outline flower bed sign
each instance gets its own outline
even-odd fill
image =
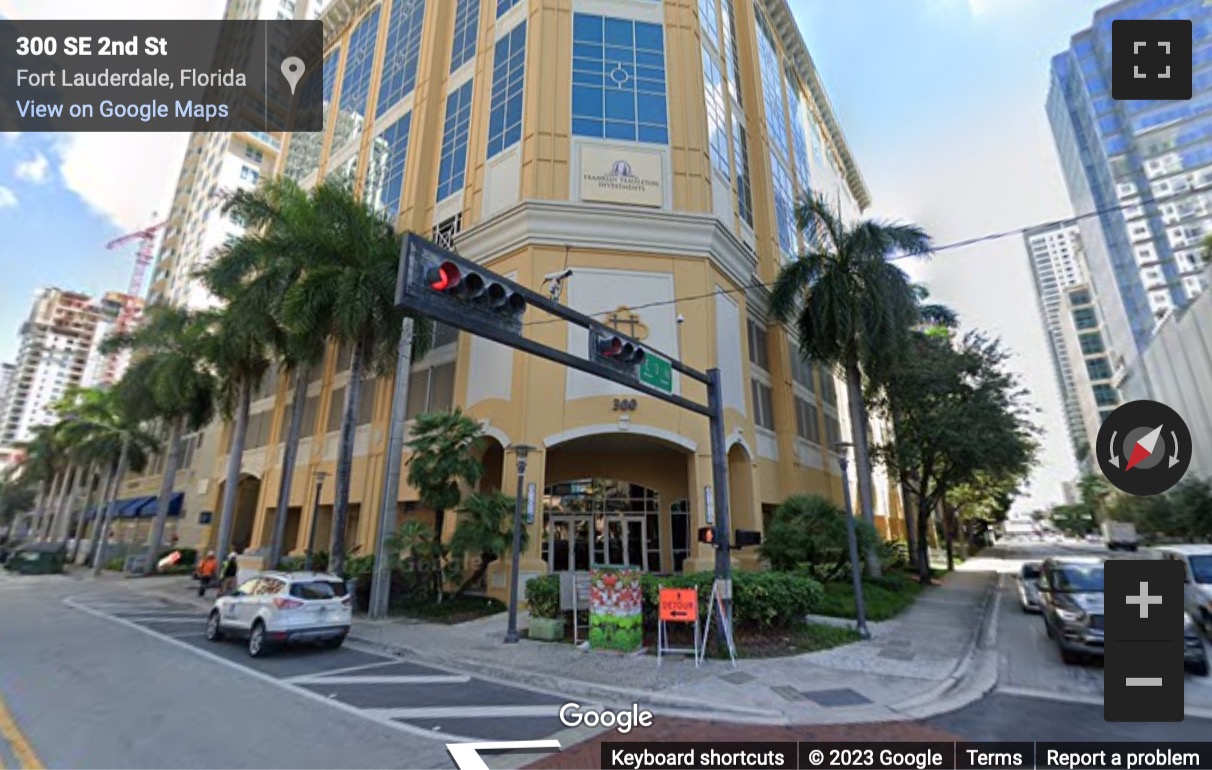
[[[603,568],[592,570],[590,586],[590,624],[589,639],[591,647],[624,651],[634,651],[642,646],[642,594],[639,570]]]

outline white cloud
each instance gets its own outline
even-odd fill
[[[6,132],[0,132],[0,136],[3,136],[4,139],[9,142],[14,142],[21,136],[21,132],[8,131]]]
[[[14,173],[19,178],[32,183],[39,184],[46,180],[49,164],[47,159],[42,153],[36,153],[32,159],[18,163],[15,168]]]
[[[7,208],[18,206],[18,200],[14,192],[6,187],[0,185],[0,210]]]
[[[188,137],[186,133],[80,133],[63,135],[51,154],[66,187],[76,193],[93,209],[123,229],[132,229],[148,225],[154,211],[165,215]],[[225,0],[176,0],[170,3],[150,3],[145,0],[111,0],[101,3],[91,0],[0,0],[0,16],[12,19],[79,20],[202,19],[221,19]]]

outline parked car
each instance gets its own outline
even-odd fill
[[[1077,663],[1086,655],[1102,656],[1104,640],[1104,571],[1102,559],[1093,557],[1051,557],[1043,561],[1039,583],[1041,612],[1048,637],[1056,641],[1063,661],[1067,663]]]
[[[277,647],[295,644],[319,644],[332,648],[340,648],[350,630],[352,619],[352,605],[345,581],[333,574],[310,572],[262,572],[242,583],[233,594],[217,598],[208,617],[206,635],[208,640],[218,642],[230,635],[246,639],[248,654],[253,657],[261,657]]]
[[[1039,612],[1041,608],[1039,601],[1039,584],[1041,563],[1033,561],[1023,563],[1017,576],[1017,588],[1021,607],[1024,612]]]
[[[1085,656],[1101,657],[1104,653],[1104,560],[1094,557],[1054,557],[1045,560],[1041,571],[1040,590],[1042,612],[1048,637],[1057,641],[1061,656],[1065,663],[1075,663]],[[1186,670],[1200,676],[1207,676],[1209,672],[1207,654],[1194,622],[1188,612],[1184,624],[1184,663]]]
[[[1161,559],[1181,561],[1185,566],[1184,608],[1195,620],[1203,626],[1205,632],[1212,639],[1212,545],[1176,545],[1159,548]]]

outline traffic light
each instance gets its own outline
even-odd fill
[[[698,529],[698,542],[710,545],[716,545],[716,531],[714,527],[702,527]]]
[[[646,356],[644,349],[637,343],[622,335],[616,334],[603,328],[590,329],[591,359],[633,376],[638,376],[638,368]]]
[[[521,332],[523,316],[528,305],[526,297],[515,284],[480,267],[475,263],[416,239],[410,239],[401,268],[396,304],[477,334],[487,326],[498,330],[502,327],[515,334]]]

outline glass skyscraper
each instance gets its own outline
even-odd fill
[[[1083,256],[1116,367],[1133,359],[1147,344],[1160,320],[1172,311],[1183,308],[1205,288],[1203,241],[1212,231],[1212,8],[1202,0],[1122,0],[1096,11],[1092,26],[1072,36],[1069,49],[1053,58],[1047,109],[1073,210],[1079,221]],[[1191,101],[1113,101],[1111,97],[1111,24],[1118,19],[1189,19],[1193,21],[1194,85]]]

